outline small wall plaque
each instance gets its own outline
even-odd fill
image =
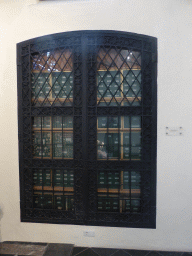
[[[166,135],[169,136],[182,136],[183,134],[183,128],[181,127],[166,127]]]

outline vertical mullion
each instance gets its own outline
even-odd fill
[[[30,98],[30,147],[31,153],[30,151],[31,164],[33,160],[32,146],[33,142],[33,138],[32,123],[32,108],[31,104],[32,104],[31,98],[32,100],[31,85],[31,48],[29,43],[29,61],[28,59],[29,63],[29,84],[30,88],[28,97]],[[32,203],[32,207],[34,207],[33,198],[33,186],[31,186],[32,188],[31,195],[32,193],[32,199],[31,197]],[[33,174],[34,170],[32,167],[32,173],[31,177],[32,177],[31,183],[33,184]]]
[[[62,144],[62,156],[61,156],[63,160],[64,156],[63,153],[65,149],[64,146],[64,136],[63,127],[64,123],[65,119],[64,121],[64,116],[61,117],[61,123],[62,121],[61,125],[62,133],[62,142],[61,140]]]
[[[88,135],[87,128],[88,130],[87,123],[87,85],[88,87],[87,80],[87,49],[88,39],[85,34],[82,34],[81,39],[82,59],[82,100],[83,98],[82,105],[82,132],[83,130],[82,137],[82,150],[83,156],[82,154],[83,162],[83,174],[82,172],[83,178],[83,183],[81,184],[84,184],[83,194],[84,208],[84,212],[86,215],[87,217],[88,213],[88,178],[87,159],[87,133]]]
[[[118,115],[118,160],[122,159],[121,158],[121,134],[120,123],[121,117],[122,116]],[[119,112],[120,114],[120,111]]]
[[[129,115],[129,128],[130,126],[129,131],[129,146],[130,154],[129,159],[132,160],[132,154],[131,156],[132,151],[132,147],[131,149],[132,145],[132,138],[131,140],[132,135],[131,122],[132,124],[131,119],[132,121],[132,115]]]
[[[156,143],[157,139],[157,40],[152,41],[152,64],[151,62],[152,68],[152,82],[153,80],[152,87],[152,135],[152,139],[151,144],[152,142],[151,149],[152,147],[151,154],[151,160],[152,158],[151,165],[151,177],[152,183],[151,188],[152,186],[151,193],[151,203],[153,208],[152,211],[151,222],[153,222],[155,227],[156,225],[156,186],[157,180],[156,182],[157,176],[156,171],[156,167],[157,147]]]
[[[107,134],[106,148],[107,156],[107,160],[109,160],[109,137],[108,139],[109,131],[109,116],[107,116],[107,132],[106,136]]]
[[[144,156],[143,152],[144,146],[143,138],[144,128],[143,122],[144,118],[144,112],[143,114],[144,108],[144,85],[143,81],[144,79],[143,75],[144,73],[144,41],[142,40],[141,58],[141,146],[141,168],[144,172]],[[143,190],[144,178],[143,171],[141,177],[140,195],[140,203],[143,202]],[[143,207],[141,204],[141,211]]]
[[[121,160],[125,159],[124,158],[123,156],[124,152],[124,142],[123,138],[124,134],[124,116],[121,116],[121,132],[122,130],[121,135],[122,135],[121,138]]]

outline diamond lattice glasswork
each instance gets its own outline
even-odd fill
[[[97,89],[98,87],[97,96],[97,101],[99,106],[140,106],[141,102],[141,53],[137,51],[132,51],[128,50],[111,48],[100,47],[97,57]]]
[[[53,105],[58,106],[72,106],[73,102],[73,84],[72,61],[72,53],[70,49],[64,49],[60,50],[56,50],[51,52],[45,52],[32,55],[32,69],[31,73],[32,93],[32,101],[33,105],[38,106],[49,106]]]

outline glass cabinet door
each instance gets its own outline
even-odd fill
[[[151,228],[155,228],[156,183],[156,69],[157,39],[152,37],[116,31],[76,31],[41,37],[19,43],[17,47],[18,63],[18,102],[19,124],[19,157],[21,193],[21,220],[28,222],[63,223],[67,224]]]

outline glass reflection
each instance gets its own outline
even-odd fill
[[[128,116],[114,117],[100,116],[97,123],[98,127],[97,128],[97,151],[98,159],[104,159],[137,160],[141,159],[141,116]]]

